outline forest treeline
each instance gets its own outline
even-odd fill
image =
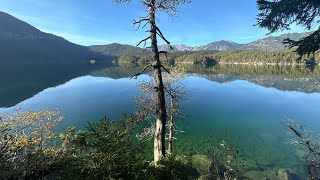
[[[295,66],[268,65],[252,65],[248,64],[248,65],[244,64],[239,65],[235,64],[220,64],[213,66],[186,64],[185,64],[180,65],[187,70],[187,73],[200,74],[216,74],[233,75],[246,76],[250,75],[259,77],[260,76],[277,76],[287,78],[312,78],[320,76],[320,70],[317,66],[313,69],[309,69],[304,66],[297,65]]]
[[[161,58],[162,62],[171,63],[182,63],[205,64],[213,64],[217,63],[224,64],[267,64],[290,65],[304,63],[304,60],[308,58],[305,56],[301,58],[291,49],[282,49],[284,50],[270,51],[246,50],[239,50],[217,51],[188,51],[169,53],[165,56],[164,54]],[[136,53],[138,54],[126,53],[119,57],[118,62],[124,63],[137,64],[145,64],[149,62],[152,58],[150,53],[146,51],[145,53]],[[316,59],[320,58],[320,53],[316,54]]]

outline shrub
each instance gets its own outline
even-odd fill
[[[74,161],[72,165],[68,165],[72,168],[67,169],[64,175],[66,177],[84,179],[137,179],[144,176],[144,172],[147,167],[140,158],[142,154],[142,149],[140,145],[135,145],[132,142],[132,132],[136,124],[135,118],[131,117],[132,118],[124,118],[117,121],[112,121],[106,118],[95,124],[89,124],[88,131],[77,133],[77,139],[72,143],[76,144],[76,149],[80,150],[74,157]]]
[[[36,112],[32,111],[24,112],[17,111],[15,114],[0,117],[0,179],[21,179],[40,178],[50,174],[59,167],[63,158],[63,153],[62,149],[55,145],[54,141],[57,137],[57,135],[53,129],[64,117],[60,116],[58,111],[43,110]]]
[[[160,160],[157,167],[150,167],[150,171],[151,173],[150,177],[152,177],[152,179],[167,180],[191,180],[199,178],[199,174],[195,168],[189,163],[184,162],[180,159],[178,159],[171,155],[167,156],[167,157]]]

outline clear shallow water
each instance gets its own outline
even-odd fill
[[[235,80],[218,83],[200,76],[190,76],[182,80],[190,93],[190,100],[184,102],[184,108],[187,118],[180,122],[180,128],[186,132],[176,135],[177,139],[174,143],[174,151],[178,154],[190,156],[197,153],[205,153],[205,149],[209,147],[211,134],[220,138],[226,134],[235,142],[240,137],[239,145],[240,149],[240,159],[246,164],[244,171],[253,173],[258,178],[268,175],[271,179],[279,168],[286,168],[303,175],[302,165],[299,160],[300,150],[296,147],[285,143],[289,137],[280,123],[288,118],[293,119],[319,133],[320,127],[320,93],[308,93],[279,90],[275,88],[261,86],[245,80]],[[140,92],[136,85],[137,81],[126,78],[116,79],[101,77],[84,76],[70,80],[64,84],[46,89],[12,107],[6,108],[0,108],[0,113],[9,113],[19,108],[23,110],[58,109],[66,118],[60,126],[61,130],[70,125],[74,125],[79,128],[85,127],[88,121],[92,122],[97,121],[105,116],[113,118],[117,118],[125,114],[130,114],[134,109],[134,98]],[[149,79],[148,75],[144,75],[138,80]]]
[[[240,160],[246,164],[243,171],[247,172],[257,178],[262,178],[266,175],[273,180],[276,171],[280,168],[287,168],[294,172],[303,175],[303,168],[300,160],[301,152],[298,147],[287,143],[290,137],[280,123],[290,118],[304,125],[316,132],[320,130],[319,112],[320,104],[320,93],[307,94],[302,92],[288,91],[281,91],[275,88],[267,88],[247,81],[241,80],[232,81],[227,83],[218,83],[197,77],[191,77],[185,80],[189,90],[192,92],[192,99],[186,105],[186,111],[193,115],[187,121],[188,126],[185,135],[189,137],[178,137],[185,140],[190,139],[193,143],[186,147],[178,141],[176,143],[180,145],[183,149],[180,153],[192,151],[194,145],[198,151],[207,148],[209,143],[208,138],[211,134],[217,137],[221,137],[227,134],[236,144],[238,136],[240,139],[239,143],[240,151]]]

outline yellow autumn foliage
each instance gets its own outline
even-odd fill
[[[53,129],[65,118],[56,110],[50,110],[46,109],[39,111],[31,111],[23,112],[19,110],[11,114],[4,115],[0,115],[0,179],[4,178],[23,179],[28,179],[28,177],[32,177],[43,176],[43,172],[47,172],[47,169],[51,168],[54,164],[58,162],[61,155],[61,146],[56,146],[55,143],[59,135]]]

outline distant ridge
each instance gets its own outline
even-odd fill
[[[285,34],[278,36],[272,36],[257,40],[250,43],[241,45],[240,49],[245,50],[258,50],[269,51],[278,50],[286,48],[283,42],[284,39],[289,38],[293,40],[298,40],[308,35],[309,34],[311,34],[311,32],[306,32],[308,33],[293,33]]]
[[[278,36],[272,36],[261,39],[245,44],[239,44],[232,41],[222,40],[210,43],[206,45],[191,47],[183,44],[177,45],[173,45],[174,52],[193,51],[214,51],[237,50],[254,50],[271,51],[284,49],[286,48],[283,42],[284,39],[289,38],[295,40],[297,40],[310,34],[311,32],[306,33],[293,33],[285,34]],[[96,53],[99,53],[105,55],[116,56],[118,57],[124,55],[138,56],[146,52],[144,49],[134,46],[115,43],[105,45],[99,45],[89,46],[90,50]],[[160,51],[166,51],[170,52],[169,46],[165,45],[159,45],[158,47]]]
[[[173,47],[175,51],[200,51],[211,50],[215,51],[232,50],[256,50],[271,51],[278,50],[286,48],[284,44],[282,43],[284,39],[289,38],[295,40],[301,39],[311,33],[312,32],[307,32],[309,33],[293,33],[285,34],[278,36],[272,36],[261,39],[245,44],[239,44],[232,41],[228,41],[224,40],[213,42],[206,45],[192,47],[184,45],[174,45]],[[159,49],[165,51],[169,51],[169,47],[166,45],[161,45],[160,44]]]

